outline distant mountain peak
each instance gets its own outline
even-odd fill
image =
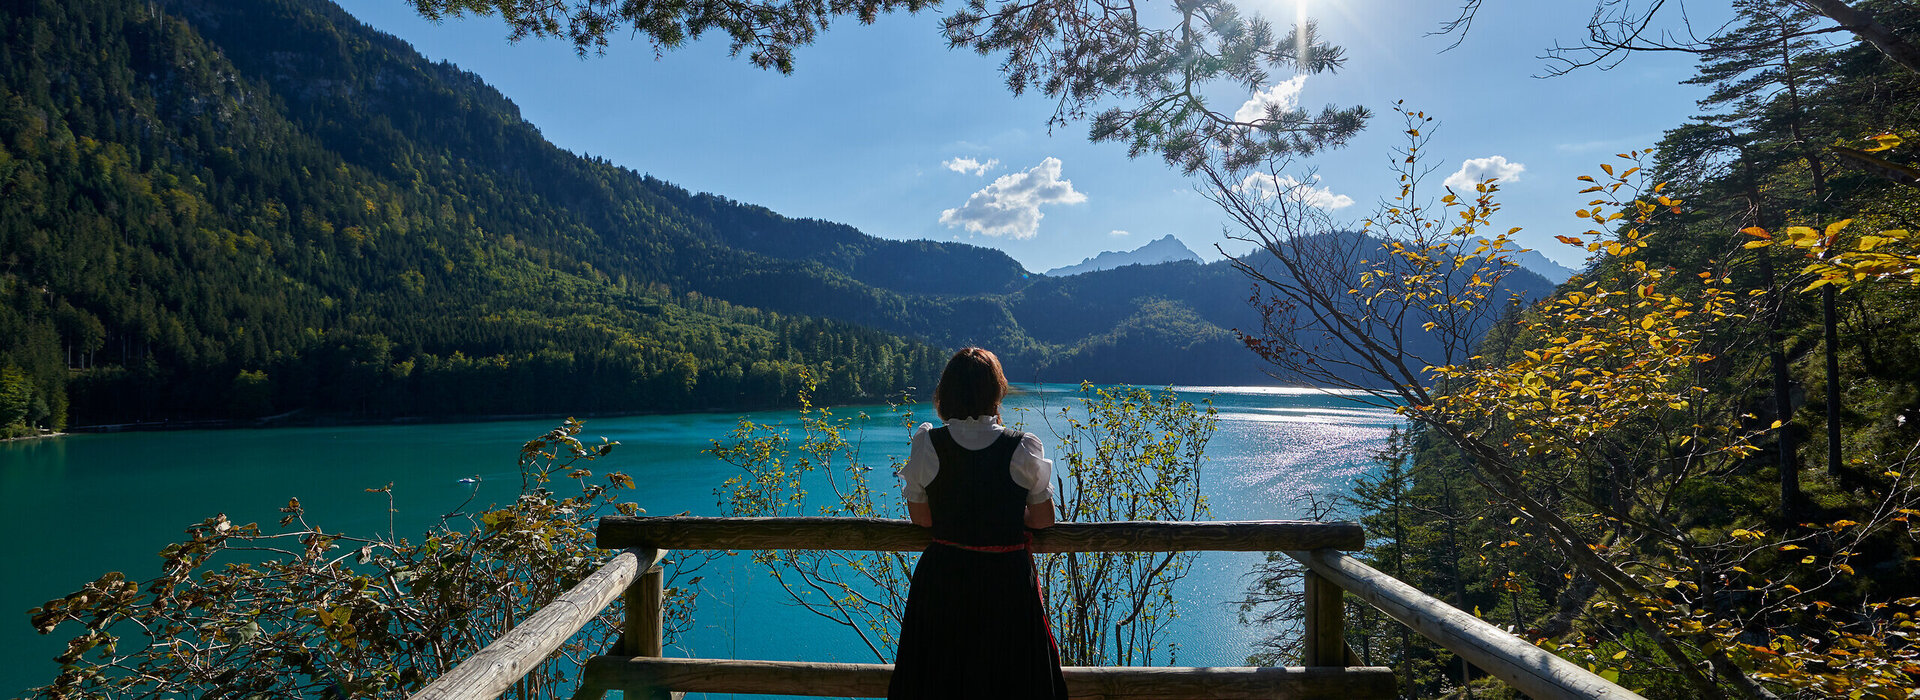
[[[1077,264],[1048,270],[1044,274],[1054,277],[1060,277],[1132,265],[1151,264],[1179,261],[1201,262],[1201,258],[1187,247],[1172,234],[1168,234],[1132,251],[1107,251],[1086,259]]]
[[[1535,273],[1557,285],[1564,282],[1576,273],[1576,271],[1553,261],[1536,249],[1528,249],[1523,252],[1510,253],[1508,257],[1517,265]],[[1486,242],[1485,238],[1479,238],[1475,242]]]

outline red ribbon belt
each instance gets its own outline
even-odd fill
[[[969,551],[985,553],[1006,553],[1031,550],[1032,536],[1031,531],[1026,531],[1022,543],[1013,545],[981,546],[970,545],[934,538],[933,543]],[[1034,568],[1033,573],[1034,586],[1042,616],[1043,626],[1047,632],[1054,659],[1054,663],[1058,663],[1058,646],[1057,639],[1053,633],[1046,611],[1046,595],[1038,578],[1038,571]]]

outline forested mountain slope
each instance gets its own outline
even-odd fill
[[[226,0],[176,0],[170,4],[233,60],[237,68],[286,97],[289,117],[351,163],[377,171],[390,168],[395,153],[422,152],[446,155],[450,162],[428,174],[473,197],[498,198],[496,228],[600,269],[776,310],[838,316],[868,324],[916,331],[937,326],[902,315],[900,293],[967,294],[1005,291],[1016,285],[1025,270],[1000,251],[962,244],[877,239],[840,224],[786,218],[763,208],[690,192],[656,178],[564,151],[547,142],[510,101],[474,76],[446,63],[431,64],[401,41],[364,26],[330,3],[281,0],[255,3]],[[777,281],[819,293],[753,296],[740,276],[762,282]]]
[[[298,407],[378,415],[599,410],[662,410],[772,403],[791,395],[804,368],[823,379],[827,395],[847,398],[927,384],[942,357],[933,346],[860,327],[755,310],[702,297],[671,271],[752,267],[834,283],[844,278],[732,250],[691,231],[705,225],[654,192],[665,184],[551,148],[496,93],[450,66],[396,59],[399,43],[358,26],[332,7],[278,2],[223,3],[256,14],[238,18],[205,4],[89,1],[7,4],[0,98],[0,296],[0,350],[10,359],[9,392],[31,386],[28,412],[44,426],[73,413],[86,422],[260,414]],[[235,42],[271,40],[278,49],[229,53],[179,17],[232,31]],[[610,242],[602,231],[630,231]]]
[[[5,4],[0,88],[0,351],[6,393],[25,407],[0,422],[42,425],[270,415],[303,408],[374,416],[714,408],[770,404],[790,397],[804,370],[822,380],[825,401],[930,388],[944,348],[976,343],[997,349],[1018,380],[1206,383],[1266,381],[1260,362],[1230,332],[1258,321],[1247,308],[1247,281],[1224,264],[1136,266],[1061,280],[1041,279],[998,251],[964,244],[880,239],[834,222],[789,219],[764,208],[686,190],[663,180],[554,147],[498,92],[454,65],[429,62],[399,39],[368,28],[325,0],[38,0]]]
[[[1806,3],[1757,0],[1734,5],[1739,18],[1705,43],[1693,82],[1711,88],[1698,116],[1670,130],[1658,145],[1596,170],[1593,190],[1638,183],[1638,197],[1621,197],[1624,220],[1608,219],[1592,263],[1554,296],[1486,337],[1476,351],[1477,371],[1438,388],[1462,416],[1415,421],[1411,434],[1394,439],[1347,501],[1369,530],[1369,557],[1384,571],[1592,668],[1651,697],[1907,697],[1920,679],[1909,623],[1920,587],[1919,540],[1911,522],[1920,494],[1920,276],[1910,232],[1920,231],[1920,76],[1864,42],[1825,39]],[[1455,656],[1415,636],[1374,646],[1370,661],[1403,669],[1410,694],[1438,694],[1478,679]],[[1920,13],[1911,3],[1866,1],[1857,5],[1912,38]],[[1355,636],[1392,639],[1394,624],[1374,616],[1354,625]],[[1634,406],[1615,397],[1655,392],[1676,398]],[[1688,677],[1687,667],[1712,662],[1713,678]],[[1656,372],[1661,355],[1690,358]],[[1878,268],[1859,263],[1870,255],[1885,256]]]

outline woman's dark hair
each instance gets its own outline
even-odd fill
[[[947,363],[933,394],[933,401],[937,414],[944,420],[948,420],[997,415],[1002,400],[1008,392],[1008,385],[997,357],[990,351],[976,347],[967,347],[956,352]]]

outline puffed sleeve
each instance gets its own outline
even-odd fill
[[[916,503],[925,503],[929,500],[924,488],[933,481],[939,467],[937,454],[932,446],[928,431],[933,428],[932,423],[922,423],[915,431],[911,439],[909,458],[899,473],[902,484],[902,495],[906,501]]]
[[[1027,501],[1028,505],[1046,502],[1054,499],[1052,462],[1044,457],[1044,449],[1038,437],[1030,432],[1022,436],[1021,445],[1015,450],[1010,467],[1011,475],[1016,484],[1028,489]]]

